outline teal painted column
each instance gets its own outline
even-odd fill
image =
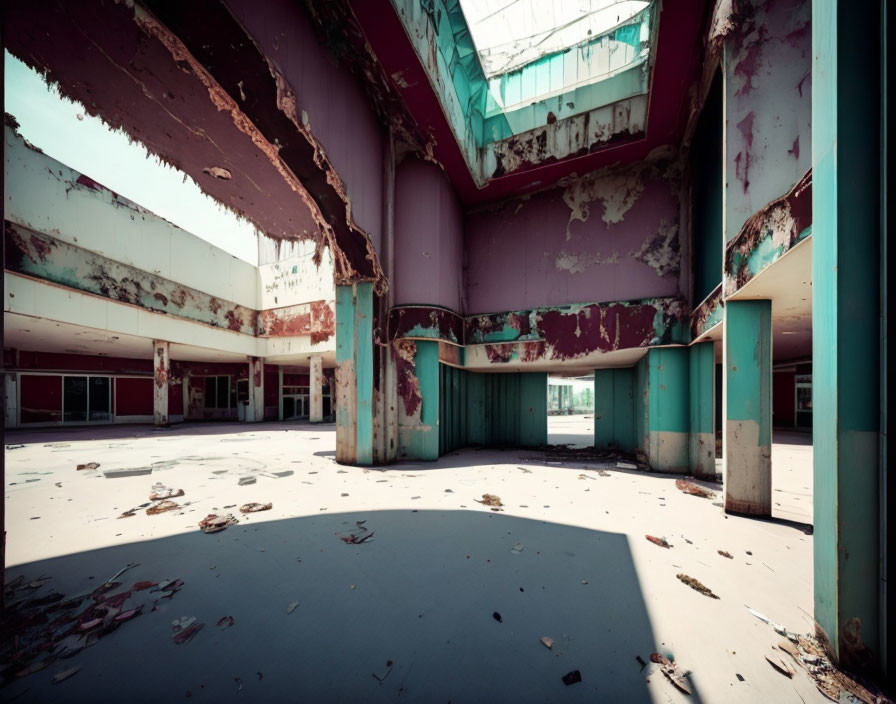
[[[399,426],[400,453],[403,457],[424,460],[436,460],[439,456],[439,422],[440,398],[438,341],[425,341],[419,340],[414,343],[416,347],[414,359],[415,371],[421,399],[419,420],[403,426]]]
[[[689,467],[689,352],[687,347],[652,348],[648,352],[648,461],[652,469],[670,472],[687,472]]]
[[[725,510],[738,513],[771,516],[771,387],[772,377],[771,300],[729,300],[725,302],[724,344],[724,440],[723,445],[725,497]]]
[[[529,372],[520,374],[520,402],[519,445],[525,447],[534,447],[546,445],[548,440],[547,423],[547,373],[541,372]]]
[[[880,3],[848,3],[841,0],[813,0],[812,6],[813,304],[814,567],[815,619],[827,635],[842,665],[861,673],[872,673],[881,666],[880,484],[879,425],[881,379],[879,297],[881,251],[879,182],[880,154]]]
[[[336,419],[337,423],[336,462],[354,464],[373,465],[373,340],[372,329],[373,307],[373,283],[363,282],[352,285],[336,285]]]
[[[594,446],[600,449],[618,449],[626,451],[636,450],[634,410],[634,371],[631,367],[624,369],[607,369],[595,370]]]
[[[716,472],[715,459],[715,428],[714,417],[715,395],[714,385],[715,379],[714,342],[708,341],[692,345],[689,349],[689,382],[690,436],[689,457],[691,473],[699,477],[714,477]]]

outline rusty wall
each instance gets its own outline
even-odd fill
[[[630,166],[604,169],[566,180],[557,188],[468,214],[465,235],[465,274],[469,313],[482,313],[581,303],[639,299],[678,295],[682,260],[679,233],[680,203],[679,169],[664,162],[644,162]]]
[[[376,249],[380,250],[381,230],[383,131],[357,78],[335,62],[313,31],[311,19],[300,3],[287,0],[272,0],[262,3],[245,0],[228,0],[226,4],[288,83],[295,98],[295,107],[303,127],[309,130],[343,183],[353,220],[369,234]]]
[[[395,203],[395,266],[394,287],[396,304],[424,304],[444,306],[458,312],[462,311],[463,218],[459,202],[450,183],[444,173],[436,165],[408,157],[396,168]]]
[[[740,0],[724,31],[725,109],[726,113],[725,142],[725,235],[727,241],[736,236],[749,217],[786,192],[810,169],[812,162],[811,131],[811,4],[808,0]]]

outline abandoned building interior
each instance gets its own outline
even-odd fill
[[[246,697],[262,701],[721,701],[884,702],[896,683],[889,541],[894,499],[887,477],[887,2],[828,0],[149,0],[34,0],[3,7],[5,128],[3,192],[4,590],[0,668],[2,698],[41,701]],[[105,149],[127,151],[196,193],[178,204],[122,166],[93,167]],[[198,199],[240,228],[230,239],[189,223]]]

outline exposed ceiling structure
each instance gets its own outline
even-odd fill
[[[444,4],[452,19],[446,27],[426,26],[415,0],[350,0],[367,41],[418,124],[434,138],[433,156],[444,166],[463,202],[469,206],[544,189],[573,173],[582,174],[611,164],[640,161],[658,153],[673,155],[680,144],[690,105],[689,91],[696,80],[707,3],[666,0],[661,7],[650,4],[638,11],[652,13],[649,91],[639,104],[637,95],[591,111],[582,114],[577,104],[566,118],[545,105],[538,114],[546,117],[538,127],[488,145],[477,163],[471,138],[459,137],[457,107],[453,112],[445,106],[446,94],[451,98],[448,79],[433,68],[438,66],[456,82],[459,74],[475,89],[468,76],[478,68],[485,80],[486,71],[475,54],[474,28],[457,27],[468,4],[449,0]],[[474,3],[470,22],[490,21],[488,10],[496,6],[498,13],[510,0]],[[524,15],[530,5],[537,14],[550,15],[553,4],[522,2],[504,8],[506,14],[519,4]],[[624,17],[636,4],[622,3],[609,7],[610,16],[598,12],[593,21],[606,17]],[[440,36],[448,32],[453,34],[452,56],[439,58],[436,51],[452,43]],[[421,62],[421,50],[431,45],[434,59]],[[561,3],[567,5],[599,8],[607,3]],[[525,35],[525,28],[507,30]],[[601,122],[599,128],[588,127],[593,122]],[[518,60],[530,55],[523,51]]]

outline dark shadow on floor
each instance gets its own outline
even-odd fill
[[[94,588],[130,562],[142,563],[120,577],[124,590],[140,580],[184,579],[183,589],[151,611],[156,594],[140,591],[128,603],[146,603],[146,611],[71,659],[15,681],[1,692],[4,700],[71,702],[96,701],[178,701],[209,701],[236,696],[251,701],[379,702],[383,701],[450,702],[651,701],[637,655],[649,663],[650,652],[663,649],[654,639],[626,536],[480,511],[419,511],[402,510],[312,516],[267,522],[254,517],[215,535],[198,532],[61,557],[8,569],[6,582],[22,574],[31,580],[43,574],[53,578],[39,593],[54,589],[70,596]],[[172,642],[172,620],[194,615],[206,625],[191,641],[180,646]],[[344,544],[337,535],[364,520],[374,539],[361,545]],[[50,683],[55,673],[81,663],[82,671],[56,686]],[[580,670],[583,682],[566,687],[560,678],[572,670]],[[222,630],[214,625],[224,616],[233,616],[236,625]],[[542,635],[554,638],[553,651],[539,642]],[[667,681],[659,684],[678,696]],[[299,605],[288,615],[291,601]]]

